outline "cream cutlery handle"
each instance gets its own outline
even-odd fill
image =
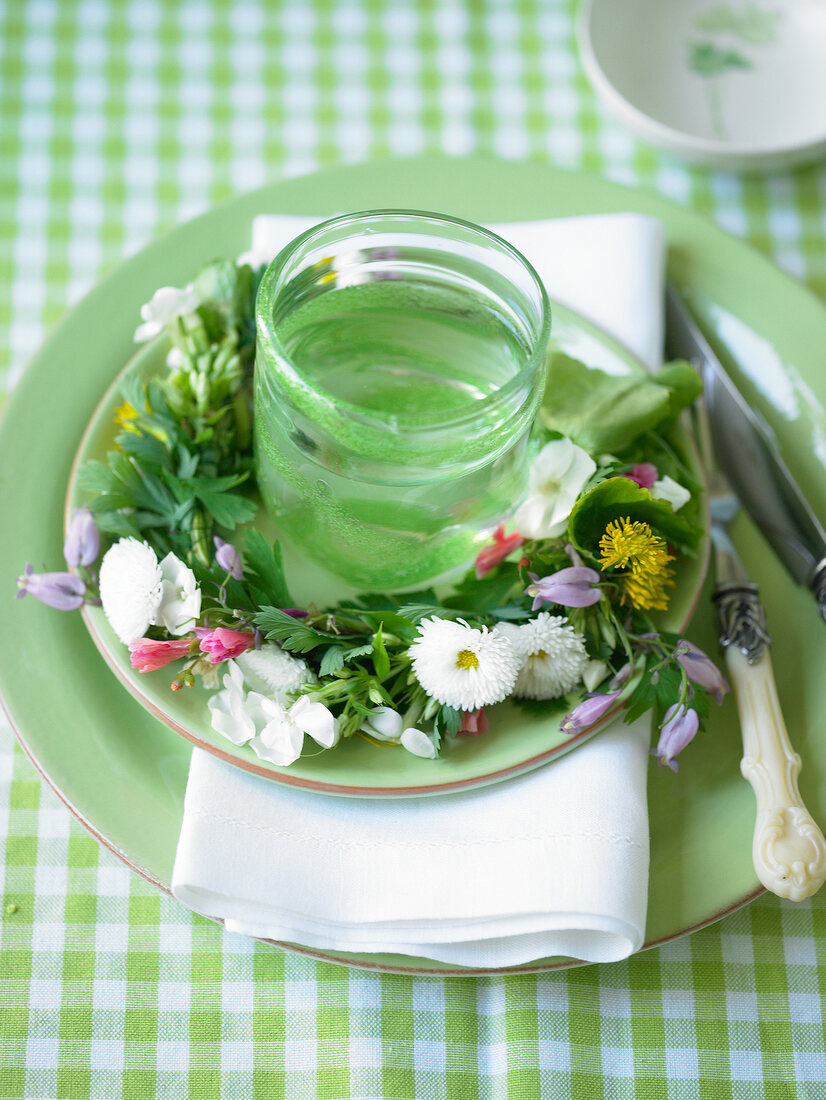
[[[781,897],[797,901],[814,894],[826,879],[826,840],[801,800],[797,780],[801,766],[801,758],[791,747],[779,703],[769,652],[767,647],[758,661],[752,665],[734,644],[726,649],[727,663],[736,696],[744,748],[741,770],[754,790],[757,808],[753,845],[753,861],[758,877],[766,888]]]

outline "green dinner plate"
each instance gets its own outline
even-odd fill
[[[484,738],[459,737],[450,742],[436,761],[415,756],[398,747],[377,747],[356,736],[325,753],[307,738],[304,755],[288,767],[279,767],[259,758],[249,745],[237,746],[211,728],[207,700],[209,693],[200,684],[189,690],[172,693],[168,669],[142,675],[130,667],[129,650],[119,641],[100,608],[84,608],[84,618],[102,655],[119,680],[151,713],[198,746],[243,769],[287,785],[341,795],[385,797],[444,793],[502,780],[544,764],[584,742],[615,718],[616,708],[599,723],[572,737],[559,729],[568,705],[561,699],[540,717],[508,702],[488,710],[492,726]],[[103,460],[114,445],[116,408],[121,405],[120,386],[125,375],[148,377],[164,371],[167,345],[163,338],[137,354],[108,389],[92,417],[80,445],[67,491],[67,517],[89,497],[77,487],[77,471],[86,460]],[[556,349],[580,357],[592,367],[616,375],[643,374],[645,369],[627,350],[592,324],[564,306],[552,304],[553,342]],[[355,593],[285,544],[285,565],[291,593],[297,605],[337,606]],[[704,576],[708,547],[706,539],[694,558],[682,557],[668,611],[657,618],[662,629],[680,632],[690,620]],[[691,442],[681,430],[675,440],[692,464],[692,472],[698,481],[701,477]],[[279,532],[262,510],[254,523],[271,539]]]
[[[787,462],[821,516],[826,516],[826,374],[821,367],[826,340],[826,311],[818,300],[761,256],[698,216],[647,193],[539,165],[476,160],[415,159],[346,167],[280,183],[242,197],[179,228],[132,258],[94,289],[57,327],[24,376],[0,423],[0,588],[7,593],[0,689],[22,744],[45,777],[85,826],[139,873],[168,890],[182,813],[190,746],[131,699],[106,667],[78,615],[58,613],[31,600],[11,601],[16,579],[28,559],[37,569],[60,566],[63,506],[69,471],[86,425],[108,384],[132,353],[131,333],[137,308],[163,283],[182,285],[200,265],[217,256],[238,254],[247,244],[252,216],[265,211],[301,214],[386,206],[440,209],[481,223],[628,210],[646,212],[662,219],[669,246],[669,275],[686,295],[749,400],[773,426]],[[739,774],[740,745],[734,706],[730,698],[682,757],[680,775],[651,766],[649,788],[652,853],[646,944],[683,934],[718,918],[759,891],[750,860],[754,805],[752,791]],[[800,790],[818,822],[826,819],[826,680],[826,632],[809,594],[793,585],[745,517],[733,529],[746,565],[761,586],[775,642],[773,655],[778,688],[792,740],[804,759]],[[306,953],[362,966],[425,973],[456,971],[426,959],[317,952]],[[691,629],[696,642],[714,652],[714,629],[704,596]],[[544,969],[566,961],[544,960],[519,969]]]

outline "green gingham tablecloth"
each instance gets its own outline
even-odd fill
[[[621,963],[535,976],[450,979],[384,975],[310,961],[234,936],[156,893],[87,835],[41,781],[0,722],[0,1097],[7,1098],[290,1097],[542,1097],[745,1098],[826,1097],[823,1002],[826,979],[826,894],[796,906],[765,896],[711,928]],[[166,228],[241,190],[328,164],[431,152],[539,159],[644,186],[709,215],[826,296],[826,167],[750,179],[685,167],[636,142],[598,107],[577,57],[571,0],[253,0],[162,3],[157,0],[7,0],[0,4],[0,375],[12,386],[49,326],[112,265]]]

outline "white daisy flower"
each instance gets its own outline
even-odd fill
[[[190,286],[183,289],[167,286],[158,289],[150,301],[141,307],[142,324],[135,330],[134,339],[136,343],[144,343],[158,336],[168,324],[178,317],[195,311],[201,302]]]
[[[442,704],[469,711],[501,701],[512,692],[520,664],[509,640],[501,634],[486,628],[474,629],[462,620],[452,621],[433,617],[420,622],[419,636],[410,647],[410,655],[416,677],[426,693]]]
[[[583,636],[575,631],[564,616],[554,616],[542,611],[537,617],[522,625],[503,623],[496,628],[497,632],[508,638],[522,663],[513,693],[520,698],[551,699],[567,694],[580,684],[589,661]]]
[[[245,681],[251,689],[285,704],[290,694],[299,690],[303,685],[315,682],[315,677],[305,661],[290,654],[284,650],[277,643],[266,642],[258,649],[251,649],[239,655],[235,660],[243,672]]]
[[[101,602],[107,619],[120,640],[127,645],[144,636],[148,627],[154,622],[163,597],[163,579],[162,570],[155,553],[147,543],[128,536],[111,545],[102,560],[99,577]]]
[[[527,498],[516,511],[514,522],[519,533],[528,538],[549,538],[561,536],[566,530],[569,516],[580,493],[596,469],[596,464],[589,454],[566,437],[547,443],[531,463]]]
[[[154,620],[154,624],[165,627],[171,634],[178,636],[185,634],[193,628],[200,614],[201,604],[201,594],[193,571],[182,561],[173,554],[169,552],[160,564],[162,579],[162,599]]]

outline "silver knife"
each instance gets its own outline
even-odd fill
[[[666,358],[684,358],[694,363],[702,377],[714,454],[737,496],[796,582],[810,589],[816,598],[821,616],[826,620],[826,531],[812,510],[778,451],[769,431],[740,394],[697,324],[673,288],[668,286],[666,292]]]
[[[693,360],[705,383],[707,400],[709,389],[724,396],[709,408],[706,399],[695,406],[697,439],[706,474],[715,562],[716,582],[713,596],[719,629],[738,709],[744,752],[740,769],[754,790],[757,810],[752,845],[753,866],[763,886],[780,896],[797,902],[815,893],[826,880],[826,839],[801,799],[798,783],[801,759],[791,746],[777,694],[770,653],[771,642],[757,585],[748,578],[727,529],[741,504],[727,479],[726,450],[719,450],[729,424],[719,416],[732,416],[739,424],[741,438],[751,432],[754,418],[700,334],[705,350],[692,352],[687,341],[696,327],[670,286],[667,290],[666,346],[669,354]],[[762,437],[755,453],[771,455],[768,441]],[[790,474],[783,466],[783,474],[794,487]],[[808,514],[808,508],[796,488],[797,496]]]

